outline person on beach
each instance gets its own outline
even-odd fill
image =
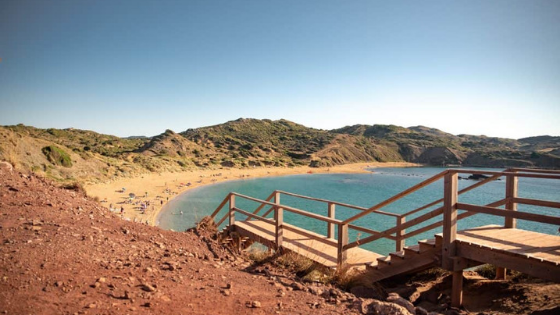
[[[122,217],[123,213],[124,215],[124,207],[121,206],[120,212]]]

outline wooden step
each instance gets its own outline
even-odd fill
[[[429,250],[435,248],[436,248],[436,240],[434,239],[425,239],[427,240],[422,240],[418,241],[419,247],[420,247],[420,251]]]
[[[412,259],[406,259],[402,263],[391,265],[381,265],[383,264],[376,265],[375,263],[370,265],[366,265],[366,268],[371,276],[371,280],[375,282],[400,274],[405,274],[418,271],[427,269],[435,265],[435,261],[432,256],[428,255],[423,255],[421,254],[416,257]],[[378,258],[378,264],[380,261]]]
[[[377,258],[377,266],[387,265],[391,265],[391,257],[389,256],[383,256],[385,257],[381,257]]]
[[[414,246],[409,246],[404,248],[405,254],[405,255],[407,254],[413,256],[414,256],[421,253],[420,246],[418,245],[412,245]]]
[[[403,260],[401,259],[405,259],[405,251],[403,250],[404,251],[394,252],[393,252],[389,254],[390,255],[392,259],[396,259],[397,258]]]

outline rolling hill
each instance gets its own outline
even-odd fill
[[[453,135],[433,128],[418,126],[406,128],[393,125],[354,125],[332,130],[323,130],[311,128],[286,120],[249,119],[242,118],[221,124],[178,132],[168,130],[154,137],[134,137],[122,138],[79,129],[42,129],[21,125],[0,127],[0,160],[8,161],[17,168],[36,172],[60,181],[103,181],[118,177],[127,177],[149,172],[182,171],[206,168],[273,166],[280,167],[290,167],[300,165],[323,167],[348,163],[378,161],[406,161],[438,166],[450,165],[501,167],[505,166],[560,168],[560,137],[542,136],[519,139],[512,139],[467,135]]]

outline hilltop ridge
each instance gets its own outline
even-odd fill
[[[154,137],[132,137],[122,138],[79,129],[42,129],[21,125],[0,127],[0,160],[5,160],[22,170],[31,170],[61,181],[102,181],[117,177],[127,177],[150,172],[174,172],[207,168],[233,167],[237,168],[267,166],[288,167],[307,165],[314,167],[321,167],[360,162],[410,162],[436,166],[449,165],[500,167],[529,167],[560,168],[560,137],[542,136],[514,139],[469,135],[453,135],[437,129],[424,126],[404,127],[393,125],[355,125],[329,130],[310,128],[284,119],[278,120],[241,118],[216,125],[177,132],[168,130]],[[58,165],[44,151],[54,152],[67,156],[69,163]]]

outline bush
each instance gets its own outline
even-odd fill
[[[53,145],[42,148],[43,153],[50,162],[56,165],[60,165],[66,167],[72,167],[72,162],[70,156],[66,152],[59,148]]]

